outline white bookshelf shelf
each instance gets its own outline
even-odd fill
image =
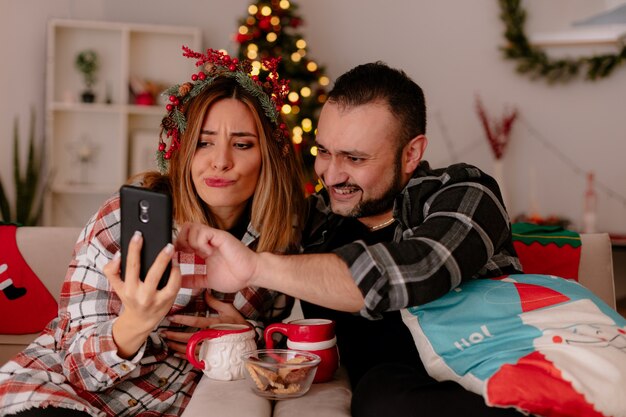
[[[197,50],[201,48],[201,33],[198,28],[188,27],[56,19],[49,21],[46,76],[46,132],[50,187],[46,197],[43,224],[59,226],[83,226],[103,201],[114,192],[134,173],[137,166],[146,166],[136,162],[142,158],[132,152],[147,152],[145,140],[154,137],[154,150],[156,150],[160,119],[165,113],[164,105],[136,105],[129,91],[132,78],[167,86],[184,81],[194,69],[194,62],[182,57],[182,44]],[[82,103],[80,97],[85,87],[81,74],[74,66],[76,55],[87,48],[97,53],[100,66],[96,74],[96,84],[93,89],[96,95],[95,103]],[[137,137],[144,138],[143,146],[136,146]]]

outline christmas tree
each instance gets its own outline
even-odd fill
[[[281,57],[281,62],[278,69],[280,76],[290,80],[290,93],[281,110],[291,132],[295,148],[301,153],[307,177],[307,191],[312,192],[316,179],[313,169],[314,159],[316,154],[315,139],[315,131],[320,110],[326,99],[326,88],[331,80],[324,74],[324,67],[315,62],[308,54],[306,41],[297,29],[303,24],[303,19],[296,14],[297,6],[288,0],[261,0],[248,6],[248,16],[240,20],[236,40],[239,45],[238,58],[247,58],[253,61],[253,67],[258,71],[262,71],[260,59],[267,57]]]

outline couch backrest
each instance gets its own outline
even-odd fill
[[[616,305],[612,253],[612,247],[609,235],[606,233],[595,233],[593,234],[580,234],[582,246],[579,268],[579,282],[594,293],[611,307],[615,309]]]
[[[19,227],[17,234],[17,243],[20,250],[25,259],[54,297],[58,301],[61,288],[74,247],[81,229],[76,227]],[[603,233],[581,235],[582,248],[579,269],[579,282],[597,295],[611,307],[616,308],[611,243],[608,234]]]

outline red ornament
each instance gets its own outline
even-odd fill
[[[170,95],[169,97],[169,101],[173,103],[174,102],[178,99],[177,98],[175,95]]]
[[[200,72],[199,74],[198,72],[198,78],[201,80],[205,80],[206,78],[206,74],[204,72]]]
[[[165,143],[161,142],[160,144],[159,142],[158,150],[162,152],[164,151],[166,147]]]
[[[148,92],[143,92],[138,94],[135,98],[135,104],[140,105],[142,105],[151,106],[155,104],[155,100],[153,96]]]
[[[305,191],[306,195],[310,195],[314,193],[315,191],[315,187],[312,182],[307,182],[305,185]]]
[[[271,27],[270,17],[266,16],[267,17],[263,17],[259,22],[258,27],[264,31],[268,31]]]
[[[197,81],[198,77],[198,75],[196,74],[192,74],[191,78],[193,82],[194,81]]]
[[[170,112],[173,110],[174,106],[171,104],[167,104],[166,106],[166,110],[169,112]]]

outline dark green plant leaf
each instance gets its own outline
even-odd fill
[[[20,147],[19,144],[19,120],[16,116],[14,120],[13,139],[13,167],[15,194],[15,220],[19,223],[22,216],[20,210],[21,206],[20,202],[21,202],[23,192],[23,188],[21,176],[21,168],[19,152]]]
[[[43,151],[44,144],[35,144],[35,109],[31,108],[29,132],[27,144],[28,148],[27,161],[24,174],[20,161],[20,150],[19,117],[14,118],[13,139],[13,179],[15,187],[15,207],[12,211],[5,191],[0,181],[0,210],[4,221],[30,226],[37,225],[42,214],[43,206],[41,179],[43,163],[44,159],[40,156]]]
[[[26,175],[24,179],[24,184],[25,192],[23,197],[24,213],[24,223],[28,224],[31,217],[36,208],[34,204],[36,198],[37,188],[39,181],[40,171],[39,173],[40,162],[37,153],[37,148],[35,142],[35,112],[33,108],[31,108],[30,120],[29,143],[28,160],[26,170]]]
[[[10,222],[11,218],[11,215],[9,202],[1,180],[0,178],[0,214],[2,217],[2,221],[6,222]]]

